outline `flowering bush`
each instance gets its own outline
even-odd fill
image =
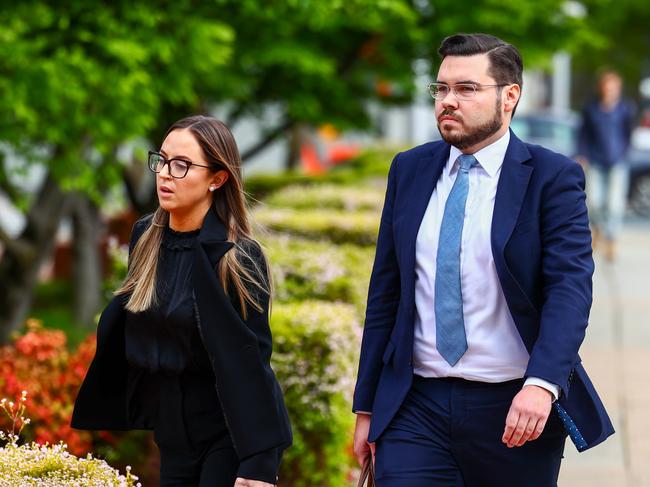
[[[96,339],[93,332],[72,352],[68,351],[66,336],[62,331],[45,329],[38,320],[28,320],[26,326],[27,330],[24,335],[15,336],[12,344],[0,348],[0,395],[7,397],[18,397],[23,390],[30,390],[30,409],[33,422],[25,427],[23,434],[26,439],[42,445],[63,442],[73,455],[84,455],[91,450],[116,464],[130,464],[138,466],[144,461],[148,448],[148,433],[139,431],[122,433],[78,431],[70,428],[70,420],[75,399],[79,388],[94,355]],[[9,428],[7,417],[0,419],[0,427]]]
[[[282,302],[310,299],[319,299],[327,301],[339,301],[354,304],[361,313],[365,305],[374,252],[371,247],[361,247],[348,244],[335,245],[326,241],[311,241],[285,235],[281,235],[265,239],[264,244],[270,262],[276,289],[275,299]]]
[[[0,394],[6,397],[17,397],[23,389],[31,391],[30,406],[35,424],[25,429],[25,433],[28,438],[41,444],[62,441],[66,443],[73,454],[85,454],[92,446],[91,433],[72,430],[69,424],[75,397],[94,352],[94,339],[90,338],[81,343],[74,353],[69,353],[66,346],[66,337],[63,331],[43,329],[37,320],[27,320],[27,331],[24,335],[16,337],[14,343],[0,348]]]
[[[135,486],[136,478],[128,470],[126,476],[120,474],[118,470],[112,468],[104,461],[94,458],[90,455],[85,458],[79,458],[68,453],[64,444],[50,446],[31,443],[20,446],[10,443],[4,447],[0,449],[0,485],[16,487],[101,487],[109,486],[130,487]]]
[[[27,392],[22,390],[19,400],[15,403],[2,399],[0,406],[6,415],[6,418],[11,425],[9,433],[0,430],[0,439],[8,441],[0,450],[0,485],[17,487],[86,487],[114,486],[119,487],[139,487],[138,477],[132,475],[128,466],[125,476],[105,462],[88,455],[84,458],[78,458],[67,451],[67,446],[62,442],[56,445],[40,445],[35,442],[19,445],[18,440],[23,428],[31,422],[25,415]]]
[[[346,304],[335,304],[318,301],[306,301],[292,304],[276,304],[273,309],[272,326],[274,337],[273,367],[283,388],[287,407],[292,421],[294,444],[284,455],[280,477],[282,484],[294,487],[338,487],[346,484],[352,463],[351,449],[353,420],[351,412],[351,400],[360,339],[360,327],[354,307]]]
[[[116,238],[110,238],[108,241],[108,256],[111,262],[110,269],[110,273],[104,281],[102,286],[104,297],[107,302],[113,298],[113,292],[120,287],[127,274],[128,254],[128,244],[122,244],[121,246]]]
[[[378,212],[371,211],[348,212],[341,210],[298,210],[286,208],[273,208],[260,206],[254,212],[255,219],[270,230],[279,233],[284,233],[319,240],[327,239],[335,243],[351,243],[359,245],[374,245],[377,237],[380,216]]]

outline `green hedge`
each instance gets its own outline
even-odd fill
[[[346,484],[352,462],[351,447],[354,417],[350,410],[361,332],[355,309],[352,305],[326,303],[318,301],[306,301],[299,303],[273,305],[272,326],[274,341],[273,367],[283,388],[286,402],[292,422],[294,438],[293,446],[286,451],[281,468],[280,485],[295,487],[339,487]]]
[[[280,207],[298,209],[327,209],[351,211],[373,211],[379,214],[383,204],[385,189],[385,184],[366,184],[360,187],[342,186],[328,184],[324,185],[313,185],[308,187],[293,185],[278,191],[265,200],[265,204],[270,207]]]
[[[275,299],[283,302],[313,299],[328,301],[340,301],[352,304],[360,311],[365,307],[368,286],[374,254],[373,247],[361,247],[349,244],[336,244],[326,241],[312,241],[285,235],[281,235],[265,239],[263,243],[271,265],[276,292]]]
[[[289,234],[315,240],[321,240],[325,239],[335,243],[350,243],[365,246],[375,245],[378,230],[380,215],[376,212],[350,212],[330,210],[317,210],[303,211],[281,208],[258,207],[254,212],[255,221],[274,232]]]
[[[295,172],[287,172],[279,174],[264,174],[248,177],[245,181],[245,189],[253,200],[263,200],[273,193],[291,185],[299,185],[303,186],[324,184],[355,185],[361,180],[376,178],[381,181],[385,181],[393,158],[400,149],[393,146],[380,146],[364,150],[354,159],[334,167],[326,174],[311,176]]]

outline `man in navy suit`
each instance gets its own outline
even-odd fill
[[[442,59],[437,79],[429,88],[435,102],[435,114],[443,141],[426,144],[396,155],[390,170],[369,293],[353,409],[357,416],[354,447],[359,462],[374,454],[378,487],[488,486],[541,487],[556,486],[566,437],[570,436],[580,452],[599,443],[614,432],[610,421],[581,363],[578,351],[585,334],[592,298],[593,260],[582,169],[577,163],[541,147],[522,143],[508,128],[521,94],[523,64],[517,48],[489,34],[462,34],[446,37],[438,51]]]

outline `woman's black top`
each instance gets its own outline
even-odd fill
[[[211,372],[211,367],[206,350],[202,342],[195,314],[194,301],[192,294],[192,275],[193,251],[198,244],[198,235],[200,231],[178,232],[166,227],[164,231],[157,269],[157,298],[156,305],[141,313],[127,313],[125,326],[126,342],[126,358],[131,365],[153,372],[181,373],[186,372]]]

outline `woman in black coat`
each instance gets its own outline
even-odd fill
[[[169,129],[158,152],[149,152],[149,168],[155,172],[159,206],[155,213],[136,222],[129,250],[129,270],[125,281],[102,314],[98,325],[96,354],[77,397],[71,425],[79,429],[107,430],[152,429],[161,455],[161,486],[183,486],[266,487],[275,485],[282,451],[291,444],[291,429],[281,390],[270,366],[272,344],[268,318],[271,291],[267,263],[259,244],[252,239],[242,186],[240,156],[232,134],[225,125],[212,117],[196,116],[180,120]]]

